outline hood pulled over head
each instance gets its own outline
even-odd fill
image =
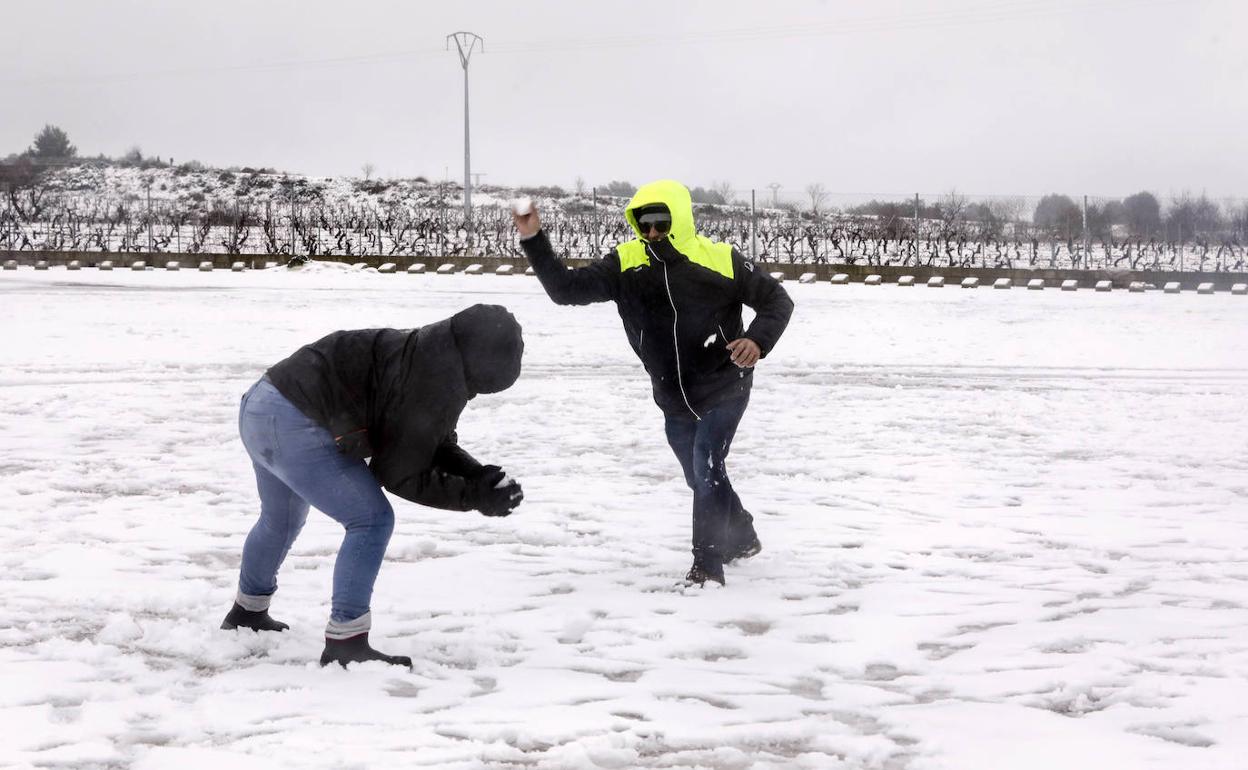
[[[523,345],[521,326],[512,314],[502,306],[477,304],[457,313],[450,319],[452,333],[463,362],[465,381],[470,397],[482,393],[495,393],[506,389],[516,382],[520,374]]]

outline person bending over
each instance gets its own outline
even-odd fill
[[[334,566],[332,604],[320,665],[377,660],[410,667],[410,657],[383,654],[369,645],[371,595],[394,524],[394,512],[382,488],[410,501],[447,510],[476,510],[488,516],[507,516],[523,499],[522,487],[495,465],[482,465],[457,444],[456,425],[467,402],[479,394],[499,392],[511,386],[520,374],[523,343],[520,325],[503,306],[475,305],[444,320],[413,330],[373,329],[336,332],[302,348],[269,369],[242,397],[239,424],[242,442],[254,465],[261,511],[244,544],[237,596],[221,628],[279,632],[289,627],[267,613],[277,586],[276,576],[313,505],[346,529]]]

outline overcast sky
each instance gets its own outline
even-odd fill
[[[694,186],[725,180],[742,190],[777,183],[794,195],[813,181],[843,193],[940,193],[954,188],[967,194],[1128,194],[1144,188],[1166,195],[1182,190],[1248,197],[1248,3],[1243,0],[949,0],[801,1],[439,2],[364,0],[0,0],[0,156],[24,150],[45,122],[64,127],[82,154],[119,154],[136,145],[146,154],[218,165],[264,166],[313,175],[357,174],[370,161],[381,176],[463,177],[463,74],[457,53],[445,51],[447,34],[464,29],[485,38],[470,64],[473,167],[486,183],[571,186],[578,175],[589,185],[672,177]]]

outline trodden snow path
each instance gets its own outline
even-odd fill
[[[736,486],[756,518],[765,551],[728,571],[727,588],[675,589],[688,564],[689,496],[662,436],[662,420],[610,306],[555,308],[531,277],[383,276],[319,267],[300,273],[3,273],[0,289],[0,767],[892,768],[927,769],[1243,768],[1248,733],[1248,303],[1234,297],[931,291],[787,284],[798,313],[773,357],[764,361],[729,466]],[[397,526],[374,596],[374,640],[381,649],[414,656],[414,672],[372,664],[349,671],[317,667],[339,527],[315,511],[283,569],[273,613],[293,626],[280,636],[219,631],[258,498],[236,428],[238,397],[268,365],[332,329],[421,325],[475,302],[505,303],[525,325],[525,371],[515,389],[471,402],[459,430],[464,446],[523,481],[527,501],[507,520],[431,510],[396,500]]]

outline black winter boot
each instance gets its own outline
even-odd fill
[[[686,576],[685,581],[687,585],[703,585],[709,580],[725,586],[725,580],[722,562],[718,558],[708,557],[696,560]]]
[[[411,657],[386,655],[372,648],[368,642],[368,631],[361,634],[344,639],[336,639],[326,638],[324,650],[320,658],[320,665],[325,666],[335,662],[346,668],[348,663],[357,663],[376,660],[395,665],[412,667]]]
[[[246,628],[257,632],[262,631],[275,631],[280,632],[289,628],[288,624],[276,620],[270,617],[267,610],[257,611],[250,611],[235,602],[221,625],[222,630],[234,630],[240,628]]]
[[[741,539],[730,548],[724,560],[725,565],[726,564],[738,559],[747,559],[761,552],[762,548],[761,543],[756,534],[752,534],[748,539]]]

